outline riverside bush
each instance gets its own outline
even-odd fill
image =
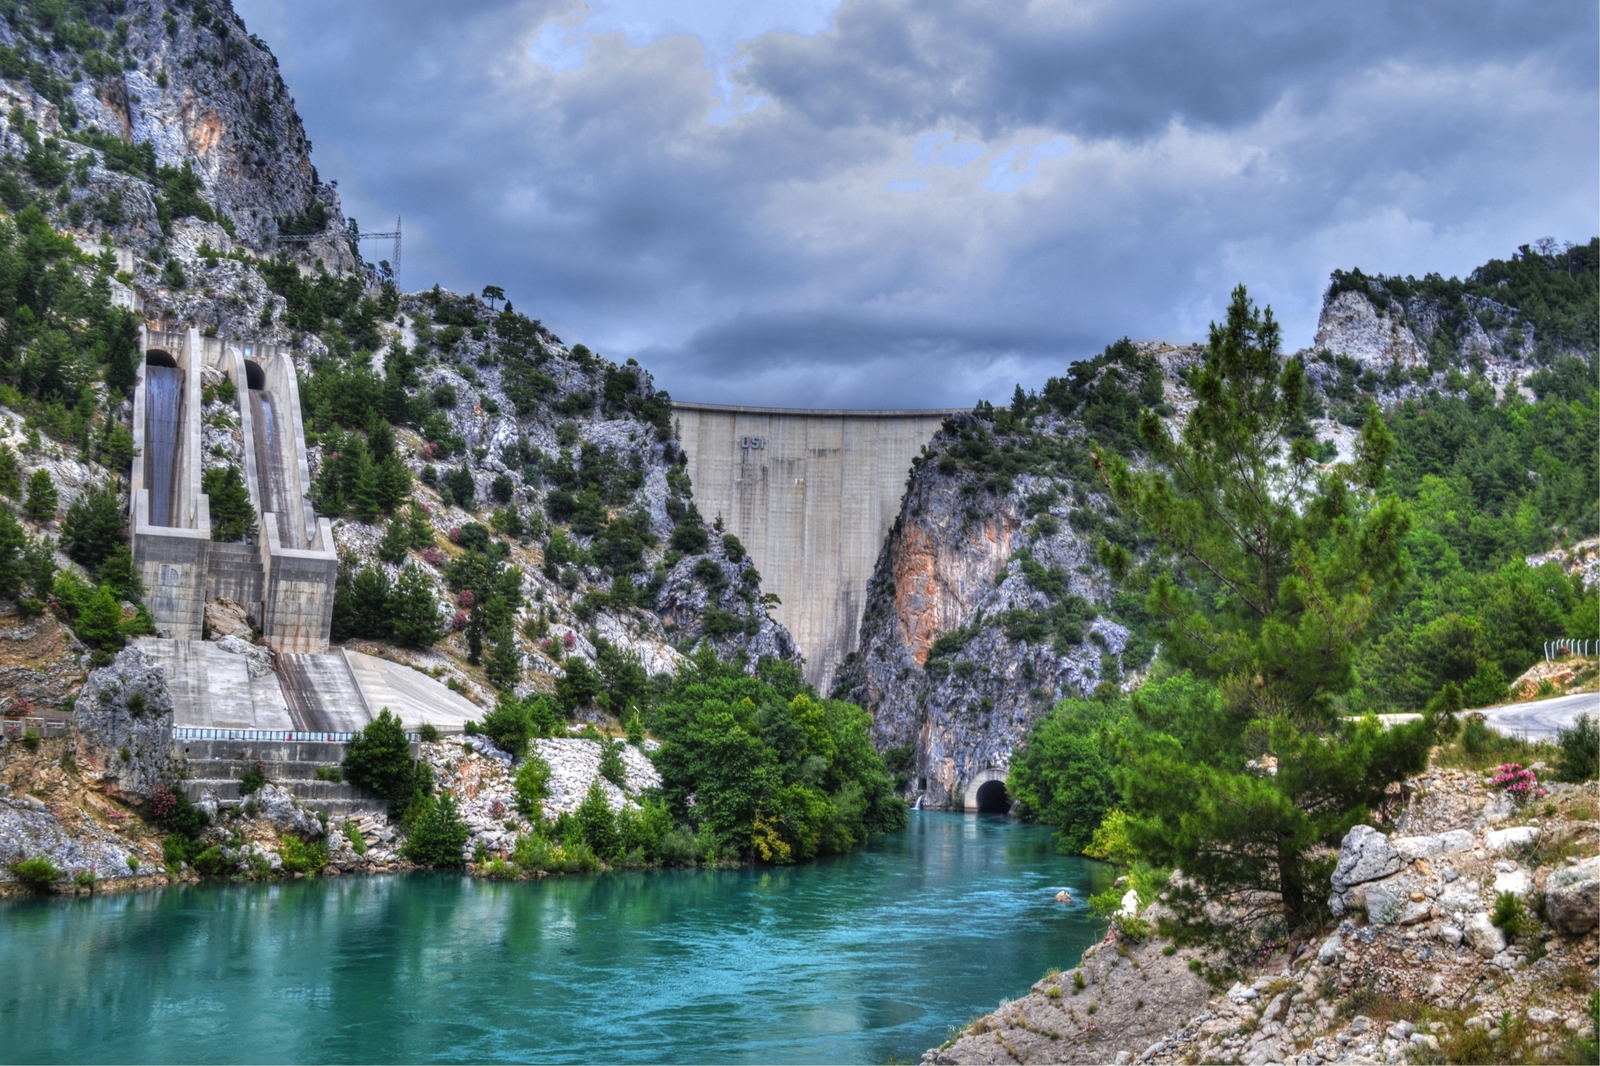
[[[447,791],[436,798],[425,801],[413,818],[409,837],[403,849],[403,856],[417,865],[433,867],[458,867],[464,864],[463,849],[471,834],[461,819],[455,797]]]
[[[703,646],[679,670],[669,691],[647,710],[646,724],[663,745],[653,756],[663,779],[662,795],[674,821],[698,832],[702,857],[761,857],[766,861],[785,861],[848,851],[872,834],[905,826],[905,806],[893,793],[894,781],[867,736],[867,715],[857,706],[840,701],[816,699],[793,665],[763,658],[751,678],[739,664],[722,664],[709,646]]]
[[[418,796],[425,796],[431,791],[432,775],[428,765],[411,757],[409,744],[399,718],[384,707],[375,719],[364,727],[350,742],[343,763],[344,776],[354,785],[371,790],[389,801],[391,810],[403,812]]]
[[[551,771],[549,764],[536,753],[530,753],[516,772],[513,785],[517,812],[531,822],[538,823],[543,820],[543,801],[547,797]]]
[[[30,859],[19,859],[12,862],[9,868],[18,881],[37,891],[46,889],[63,875],[47,856],[37,856]]]

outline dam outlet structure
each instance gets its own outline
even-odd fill
[[[807,410],[673,402],[676,436],[684,451],[696,503],[707,520],[721,519],[725,529],[738,537],[762,575],[762,587],[780,598],[773,615],[788,628],[805,656],[804,678],[826,693],[838,666],[857,645],[868,583],[884,541],[899,514],[912,462],[954,410]]]
[[[137,454],[129,489],[134,560],[158,634],[134,642],[163,668],[173,700],[175,728],[207,743],[273,736],[330,742],[359,730],[385,708],[395,711],[409,730],[429,723],[444,732],[460,732],[481,710],[436,680],[402,664],[329,645],[337,564],[331,521],[316,514],[307,496],[311,483],[293,350],[284,346],[202,337],[197,330],[166,332],[145,329],[134,395],[133,429]],[[217,537],[204,487],[204,386],[234,385],[232,405],[213,416],[213,429],[236,434],[231,461],[238,465],[256,520],[256,533],[232,541]],[[260,641],[206,640],[206,604],[220,599],[242,605]]]

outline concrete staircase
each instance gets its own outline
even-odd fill
[[[386,807],[385,799],[347,783],[317,779],[318,769],[338,769],[348,745],[334,742],[276,742],[221,740],[190,740],[180,742],[187,758],[189,774],[184,785],[189,800],[197,801],[204,790],[211,790],[223,806],[241,805],[240,784],[245,772],[259,761],[269,783],[281,786],[306,807],[327,813],[333,819],[346,817],[358,810],[377,811]]]

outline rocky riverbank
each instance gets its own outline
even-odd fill
[[[969,1024],[944,1046],[925,1053],[923,1063],[1264,1063],[1594,1062],[1596,966],[1600,961],[1600,785],[1549,785],[1548,794],[1519,804],[1470,771],[1438,769],[1406,782],[1404,811],[1386,826],[1358,825],[1344,840],[1329,890],[1338,925],[1273,943],[1246,960],[1174,944],[1151,932],[1169,914],[1158,900],[1132,921],[1122,921],[1069,972],[1049,974],[1026,995]]]

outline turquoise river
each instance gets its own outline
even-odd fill
[[[432,1062],[436,1061],[661,1062],[879,1062],[913,1060],[959,1025],[1022,993],[1050,967],[1068,968],[1103,931],[1081,902],[1108,879],[1107,867],[1055,853],[1050,830],[991,816],[915,813],[906,832],[879,837],[851,856],[794,867],[640,872],[497,884],[444,873],[313,879],[263,885],[208,885],[123,895],[18,901],[0,907],[0,1062]],[[1080,902],[1068,907],[1053,898],[1064,887]]]

